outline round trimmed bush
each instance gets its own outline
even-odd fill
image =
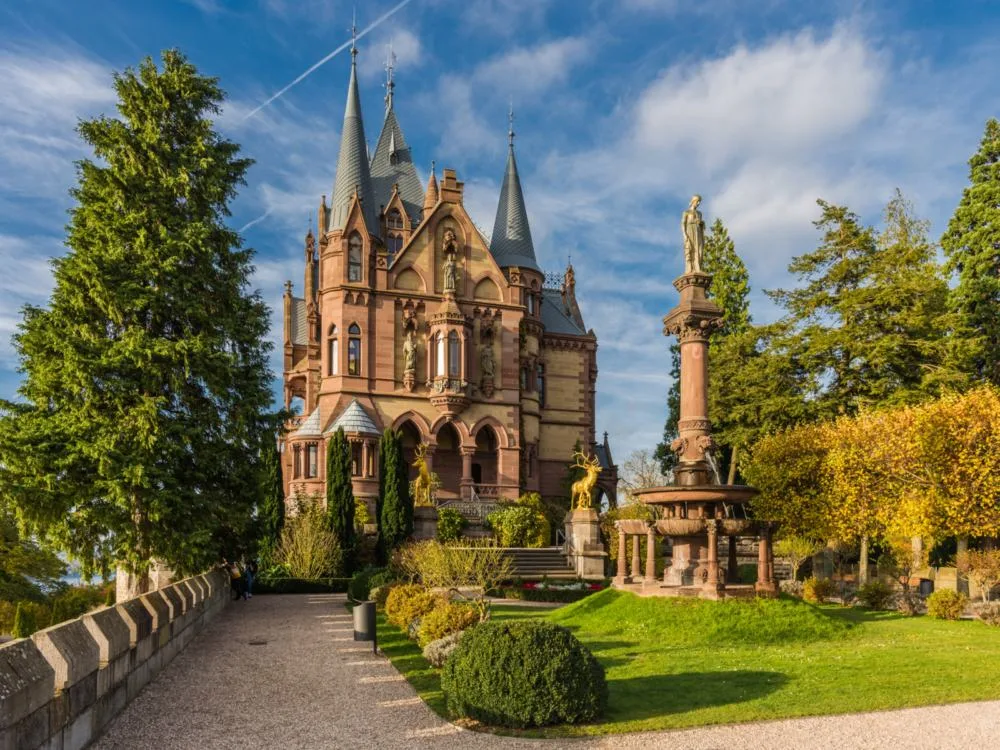
[[[858,587],[856,597],[863,607],[873,610],[890,610],[896,597],[895,591],[892,586],[877,580],[872,580]]]
[[[957,620],[962,616],[969,599],[964,593],[947,589],[941,589],[935,591],[928,596],[927,601],[928,614],[936,619]]]
[[[596,720],[606,709],[608,694],[604,669],[590,652],[566,628],[534,619],[508,622],[488,621],[468,630],[444,667],[441,683],[449,711],[456,716],[472,718],[490,725],[520,728],[565,723],[576,723]]]

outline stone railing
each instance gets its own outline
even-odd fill
[[[104,608],[35,633],[29,638],[14,640],[0,646],[0,749],[32,750],[43,747],[70,750],[86,747],[165,665],[190,642],[194,635],[229,601],[229,580],[224,572],[216,571],[186,579],[111,607]]]

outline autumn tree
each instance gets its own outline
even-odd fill
[[[229,206],[251,163],[213,127],[224,97],[216,79],[201,75],[179,52],[166,51],[160,68],[151,58],[114,77],[118,114],[80,122],[77,130],[94,155],[79,162],[64,256],[53,262],[55,286],[46,307],[26,306],[15,341],[24,374],[19,401],[0,408],[0,486],[26,528],[80,562],[85,574],[118,566],[137,577],[139,591],[147,588],[149,564],[155,557],[180,573],[202,570],[217,558],[221,544],[247,537],[257,496],[257,466],[263,441],[272,439],[277,420],[270,412],[272,379],[268,369],[269,310],[260,295],[250,290],[253,254],[226,224]]]
[[[621,467],[619,477],[619,483],[630,502],[633,498],[635,490],[652,487],[663,486],[669,481],[662,471],[659,463],[649,451],[640,449],[634,451],[626,458]]]
[[[989,119],[979,149],[969,160],[970,180],[941,240],[949,271],[957,276],[957,282],[949,297],[949,308],[959,316],[959,332],[973,342],[973,347],[966,364],[969,373],[977,379],[1000,385],[1000,318],[996,315],[1000,305],[1000,275],[996,272],[1000,265],[1000,122],[996,119]]]

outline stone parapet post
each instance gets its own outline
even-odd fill
[[[599,516],[594,508],[578,508],[570,511],[565,518],[565,553],[579,576],[585,579],[596,580],[605,578],[605,564],[607,556],[600,538]]]

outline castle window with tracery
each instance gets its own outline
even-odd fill
[[[360,336],[361,330],[359,326],[355,323],[350,326],[348,330],[349,335],[348,344],[348,371],[349,375],[361,375],[361,361],[362,345]]]
[[[448,363],[449,361],[448,374],[450,378],[459,378],[461,371],[461,348],[458,334],[453,330],[448,337]]]
[[[328,331],[328,342],[327,346],[328,352],[328,375],[332,376],[339,374],[339,349],[336,324],[332,324]]]
[[[362,241],[359,234],[355,233],[349,238],[348,261],[348,282],[362,282]]]

